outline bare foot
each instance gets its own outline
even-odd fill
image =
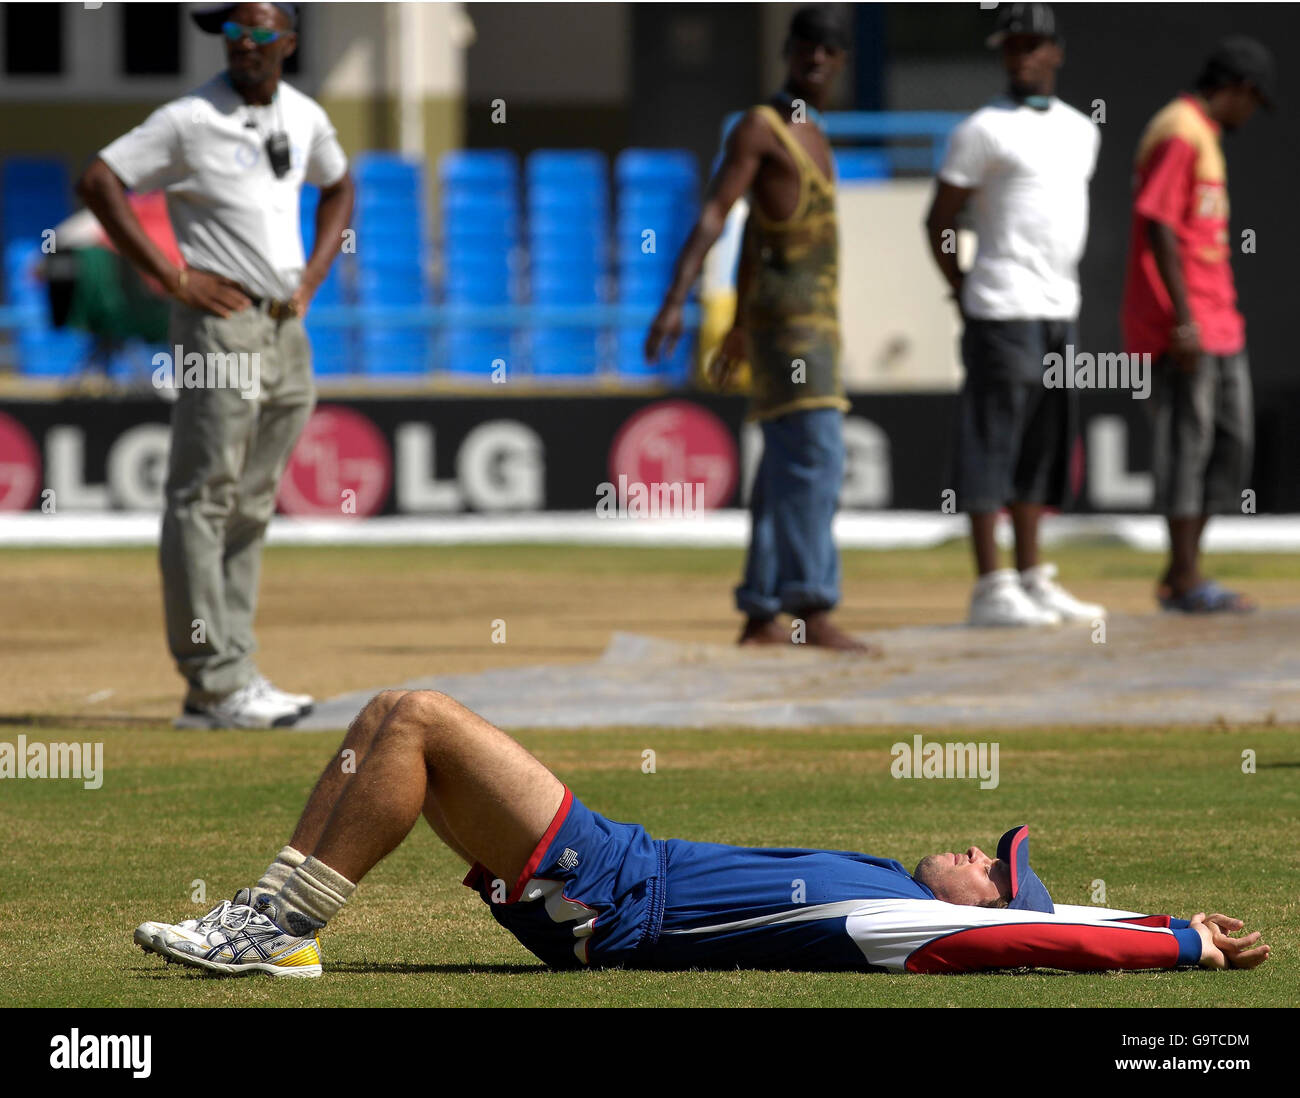
[[[884,654],[878,647],[860,641],[843,631],[831,621],[829,611],[823,610],[809,613],[804,618],[806,627],[805,642],[810,645],[838,651],[856,653],[878,658]]]
[[[736,643],[741,646],[756,645],[789,645],[791,635],[774,619],[764,619],[748,618]]]

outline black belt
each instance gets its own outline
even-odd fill
[[[254,308],[261,309],[264,303],[268,306],[266,312],[271,319],[280,321],[297,315],[297,310],[291,301],[270,300],[250,294],[244,291],[249,298]]]
[[[278,321],[297,316],[297,311],[291,301],[284,301],[270,300],[267,314],[270,318]],[[261,309],[268,299],[254,294],[241,284],[233,284],[247,297],[254,308]],[[227,284],[234,282],[225,276],[217,275],[213,272],[202,272],[224,280]]]

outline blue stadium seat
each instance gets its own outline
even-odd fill
[[[597,150],[580,149],[576,150],[539,150],[529,155],[526,168],[526,181],[529,185],[548,184],[564,186],[587,182],[605,186],[607,167],[605,156]]]
[[[0,245],[5,247],[17,240],[40,241],[43,230],[53,229],[72,212],[69,175],[63,162],[55,157],[6,157],[0,168],[0,217],[2,221],[0,232]]]
[[[583,239],[593,244],[599,252],[608,253],[608,243],[609,219],[607,213],[587,206],[571,208],[547,204],[531,207],[528,234],[530,239],[556,238],[561,239]]]
[[[62,161],[55,157],[6,157],[0,167],[0,245],[4,258],[5,300],[22,310],[22,321],[14,335],[19,369],[24,375],[50,377],[73,375],[88,360],[94,340],[88,333],[55,329],[51,325],[47,288],[36,275],[40,261],[42,232],[53,229],[71,212],[69,175]]]
[[[355,279],[356,301],[363,311],[369,307],[427,305],[431,299],[426,275],[429,237],[426,229],[424,168],[422,161],[390,152],[369,152],[358,155],[353,165],[357,181]],[[424,326],[397,327],[363,322],[358,339],[359,358],[364,372],[375,377],[426,373],[430,367],[430,335]]]
[[[444,239],[474,236],[502,238],[513,241],[518,235],[520,218],[518,202],[495,194],[481,196],[456,192],[444,192],[442,204],[442,235]]]
[[[313,368],[316,374],[323,376],[345,375],[356,371],[358,363],[354,328],[323,327],[313,322],[317,307],[338,306],[351,303],[350,283],[352,253],[343,253],[336,257],[328,275],[317,291],[305,323],[312,346]],[[319,187],[307,184],[302,187],[300,202],[300,217],[305,256],[309,257],[315,240],[315,221],[319,200]]]
[[[543,150],[530,155],[527,166],[528,242],[532,302],[541,305],[574,306],[601,304],[609,256],[609,191],[606,158],[595,150]],[[532,373],[539,377],[590,378],[599,371],[601,340],[598,325],[537,327],[527,333]]]
[[[614,167],[618,188],[614,249],[618,275],[618,300],[624,304],[657,308],[670,283],[674,260],[697,215],[699,178],[695,157],[685,150],[631,149],[619,154]],[[675,384],[686,380],[694,353],[694,338],[683,338],[669,361],[647,365],[642,354],[649,319],[642,323],[620,326],[616,336],[617,369],[622,378],[635,382],[655,381]],[[645,251],[647,230],[654,231],[654,251]]]
[[[512,334],[509,328],[474,329],[451,325],[444,331],[440,344],[439,356],[449,373],[460,379],[490,381],[497,362],[505,363],[507,378],[514,377],[516,362]]]
[[[515,303],[510,286],[491,276],[478,277],[471,271],[463,271],[444,285],[444,304],[451,306],[464,306],[476,308],[486,306],[507,306]],[[478,323],[469,328],[482,327]],[[453,318],[450,323],[461,323]]]
[[[15,340],[19,369],[22,374],[33,377],[63,377],[75,374],[89,359],[93,346],[93,337],[88,333],[75,330],[53,328],[50,321],[48,292],[38,273],[42,253],[38,240],[19,239],[6,244],[4,251],[4,273],[8,302],[20,311],[21,317]]]
[[[359,154],[355,159],[353,165],[353,173],[358,182],[382,185],[393,182],[404,187],[409,182],[413,169],[418,169],[418,161],[399,153],[384,151],[367,151]]]
[[[532,238],[530,245],[530,266],[534,285],[539,276],[565,276],[576,279],[593,281],[598,287],[604,283],[607,265],[603,241],[586,241],[560,237]]]
[[[615,165],[615,177],[619,188],[643,188],[675,183],[693,188],[698,187],[698,168],[694,155],[684,150],[629,148],[618,154]]]
[[[518,179],[518,159],[510,150],[456,150],[444,154],[439,163],[439,178],[444,188],[452,188],[458,185],[480,186],[494,184],[500,187],[516,188]]]
[[[519,170],[517,156],[508,150],[463,150],[445,154],[440,162],[442,249],[442,299],[447,305],[511,305],[519,299],[514,264],[521,222],[519,199]],[[509,326],[486,328],[450,321],[440,335],[437,358],[439,365],[458,377],[488,380],[495,360],[503,360],[512,373],[515,367],[514,334]]]
[[[619,291],[619,301],[625,304],[659,305],[671,282],[672,268],[670,264],[657,264],[641,267],[626,267],[620,272]]]
[[[618,274],[618,300],[625,304],[658,307],[671,281],[674,261],[698,214],[698,170],[694,157],[684,150],[627,149],[617,158],[614,172],[619,185],[614,248]],[[694,353],[694,338],[684,337],[669,360],[653,365],[645,363],[643,350],[648,319],[643,323],[621,326],[616,337],[617,368],[621,377],[634,382],[656,381],[675,384],[686,380]],[[646,230],[654,231],[654,251],[646,252]]]
[[[363,325],[360,341],[361,355],[369,375],[383,377],[426,373],[429,367],[427,359],[429,341],[423,330],[372,325]]]
[[[529,334],[532,373],[539,377],[592,377],[599,369],[600,336],[598,326],[576,326],[535,327]],[[574,270],[572,266],[535,255],[532,279],[532,299],[535,304],[576,306],[599,304],[604,270],[592,267]]]
[[[428,303],[420,273],[405,264],[391,266],[373,265],[360,268],[356,282],[359,302],[362,306],[416,306]]]
[[[837,148],[834,152],[837,174],[840,182],[883,180],[890,178],[890,156],[885,150],[877,148]]]

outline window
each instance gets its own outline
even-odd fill
[[[8,75],[59,75],[63,69],[63,32],[62,3],[8,3],[4,5],[5,71]]]
[[[181,43],[181,8],[179,4],[148,3],[127,3],[122,5],[122,72],[129,76],[165,76],[178,75],[182,72]]]

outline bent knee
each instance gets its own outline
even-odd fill
[[[361,711],[361,715],[371,719],[372,723],[382,722],[409,691],[398,689],[387,689],[376,694],[368,701]]]
[[[428,723],[436,721],[446,716],[455,703],[448,695],[434,690],[413,690],[404,692],[396,704],[399,718],[420,723]]]
[[[345,745],[356,746],[358,737],[362,737],[366,744],[370,741],[395,707],[409,691],[389,689],[374,695],[361,709],[350,725],[344,741]]]

